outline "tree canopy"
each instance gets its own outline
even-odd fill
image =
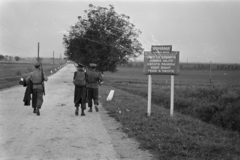
[[[18,61],[21,59],[20,57],[16,56],[15,55],[15,60]]]
[[[0,55],[0,60],[4,60],[6,58],[2,55]]]
[[[66,49],[65,52],[65,56],[67,56],[69,60],[86,65],[90,63],[96,63],[98,66],[98,70],[103,71],[101,72],[108,71],[115,72],[118,64],[126,63],[130,57],[135,58],[142,54],[143,50],[142,45],[137,39],[141,33],[141,31],[135,28],[134,24],[130,23],[130,17],[124,14],[119,14],[115,11],[114,6],[110,5],[110,9],[103,7],[97,7],[91,4],[90,3],[89,9],[84,11],[87,16],[79,16],[76,24],[70,27],[69,35],[64,35],[63,39],[63,43]]]

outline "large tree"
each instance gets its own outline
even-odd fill
[[[130,17],[124,14],[118,14],[112,5],[108,5],[111,7],[109,9],[104,7],[97,7],[91,4],[90,3],[89,9],[84,11],[87,16],[83,17],[79,16],[76,24],[70,27],[69,35],[64,35],[63,39],[63,43],[66,49],[65,52],[65,56],[67,56],[69,60],[86,65],[90,63],[94,63],[98,64],[98,69],[103,72],[108,71],[115,72],[117,64],[126,63],[130,57],[135,58],[142,54],[143,50],[141,43],[137,39],[141,31],[135,28],[135,26],[129,21]]]

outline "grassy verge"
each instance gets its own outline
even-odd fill
[[[101,101],[109,114],[122,124],[122,130],[127,133],[129,137],[136,138],[140,143],[142,149],[147,149],[160,159],[168,160],[169,159],[184,160],[188,159],[211,160],[215,159],[217,160],[221,159],[238,160],[240,157],[240,137],[237,132],[227,131],[212,125],[182,114],[176,113],[172,119],[169,115],[169,110],[159,106],[153,105],[152,108],[152,114],[150,117],[146,116],[147,104],[147,100],[137,95],[131,94],[122,90],[103,85],[100,89],[100,93],[102,97]],[[106,97],[111,89],[115,90],[113,101],[106,101]]]

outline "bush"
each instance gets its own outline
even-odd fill
[[[224,104],[231,103],[235,103],[233,102],[238,101],[240,96],[236,91],[232,90],[229,90],[221,96],[221,100]]]
[[[208,105],[198,106],[195,111],[197,115],[197,117],[205,122],[210,122],[215,113],[219,111],[218,106],[215,104],[212,104]]]
[[[226,108],[222,114],[222,127],[229,129],[230,129],[240,132],[240,106],[237,104],[233,105],[232,105]]]

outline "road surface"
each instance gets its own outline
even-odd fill
[[[152,155],[147,152],[138,149],[138,143],[132,139],[128,138],[125,134],[117,130],[119,124],[107,115],[105,110],[100,105],[100,112],[86,113],[85,117],[74,115],[75,109],[73,102],[74,85],[72,84],[73,73],[76,69],[73,64],[69,64],[49,77],[49,81],[45,83],[46,89],[46,94],[42,108],[40,111],[41,115],[37,117],[30,106],[24,106],[23,99],[25,88],[19,85],[8,89],[0,90],[0,159],[5,160],[56,160],[118,160],[116,159],[129,160],[133,159],[140,160],[145,160],[152,159]]]

